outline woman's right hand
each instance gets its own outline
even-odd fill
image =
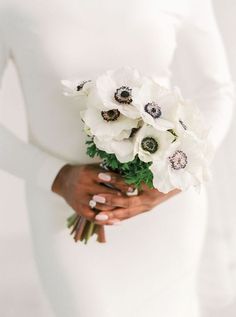
[[[92,210],[89,205],[89,201],[100,194],[109,194],[117,196],[122,196],[131,190],[129,185],[125,184],[124,180],[117,174],[109,171],[109,173],[105,171],[97,164],[75,165],[66,164],[61,168],[52,185],[52,191],[57,194],[63,197],[68,204],[79,214],[91,221],[95,221],[96,212]],[[97,202],[96,209],[106,211],[112,211],[116,206],[109,206],[101,202],[102,203]],[[109,213],[110,217],[105,224],[111,224],[116,223],[119,221],[112,217],[112,213]],[[103,185],[106,181],[113,185],[116,189],[109,188]],[[107,219],[99,219],[103,221]]]

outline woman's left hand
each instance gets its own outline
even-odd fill
[[[95,223],[99,224],[110,225],[118,223],[123,220],[130,218],[144,212],[146,212],[180,192],[182,190],[175,189],[165,194],[161,192],[156,189],[150,189],[146,186],[143,186],[141,192],[136,196],[125,196],[127,195],[117,196],[108,194],[104,194],[98,195],[103,197],[105,202],[104,203],[104,208],[101,203],[98,208],[102,211],[97,215],[104,215],[104,214],[108,216],[108,220],[104,221],[97,220],[95,216]],[[112,209],[114,210],[107,210]]]

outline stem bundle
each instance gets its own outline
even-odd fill
[[[106,242],[104,225],[100,225],[96,224],[93,222],[88,220],[84,217],[78,214],[74,213],[68,218],[67,219],[67,227],[69,228],[73,227],[72,228],[70,235],[74,234],[74,238],[75,242],[79,241],[84,242],[86,245],[89,239],[89,238],[95,234],[97,234],[97,241],[101,243],[105,243]]]

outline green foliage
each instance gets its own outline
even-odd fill
[[[98,149],[92,139],[91,139],[86,142],[87,146],[88,144],[87,150],[87,154],[91,157],[99,157],[102,159],[104,166],[111,170],[120,174],[124,177],[125,182],[128,184],[133,185],[138,188],[144,183],[151,188],[153,188],[153,175],[149,168],[152,163],[146,163],[140,160],[136,154],[134,160],[126,163],[120,163],[114,154],[109,154],[104,151]]]

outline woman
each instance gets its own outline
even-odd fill
[[[0,0],[0,70],[2,74],[8,59],[12,58],[17,68],[25,100],[28,124],[29,143],[24,143],[4,127],[0,126],[0,164],[1,168],[25,180],[26,203],[29,214],[34,255],[44,289],[57,317],[71,316],[98,317],[152,317],[156,316],[169,317],[199,316],[196,282],[199,262],[204,236],[207,212],[207,200],[205,188],[199,195],[192,189],[185,192],[174,190],[165,195],[155,190],[145,190],[136,197],[126,196],[129,189],[120,178],[111,173],[102,171],[97,162],[87,157],[84,142],[85,138],[79,118],[79,108],[74,100],[70,100],[62,95],[60,83],[61,79],[79,76],[89,80],[107,69],[128,65],[156,78],[158,82],[168,87],[177,84],[185,96],[195,100],[201,108],[212,128],[211,138],[216,147],[220,146],[229,126],[233,104],[231,80],[221,39],[216,26],[210,1],[188,1],[136,0],[121,1],[101,0],[86,1],[82,0],[16,1]],[[102,210],[95,222],[105,225],[107,243],[100,244],[91,239],[86,246],[81,243],[74,243],[65,225],[66,219],[74,211],[94,220],[95,215],[88,205],[91,198],[97,200],[96,208]],[[101,185],[102,182],[109,182],[121,189],[122,195]]]

